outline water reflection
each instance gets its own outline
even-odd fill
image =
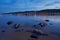
[[[42,16],[38,15],[34,14],[35,15],[25,14],[8,14],[6,15],[1,15],[0,18],[0,31],[3,29],[7,32],[16,30],[12,27],[15,27],[12,25],[16,24],[20,24],[20,26],[18,30],[20,31],[21,28],[30,28],[34,29],[33,25],[37,25],[36,28],[39,29],[40,28],[41,30],[40,26],[38,26],[39,23],[44,22],[47,24],[46,27],[42,28],[42,31],[49,34],[53,34],[54,31],[55,35],[57,35],[57,32],[59,36],[60,34],[60,30],[59,32],[60,28],[60,16],[44,16],[40,15]],[[10,25],[7,25],[8,20],[9,21],[10,21],[14,22]],[[48,21],[49,20],[49,22],[45,22]],[[53,25],[50,25],[51,24]],[[53,30],[53,31],[52,32],[52,30]],[[56,33],[55,34],[55,32],[56,32]]]

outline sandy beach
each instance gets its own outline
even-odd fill
[[[3,35],[1,36],[0,36],[0,40],[60,40],[60,37],[55,36],[48,34],[48,36],[41,36],[43,35],[39,36],[38,35],[38,39],[32,38],[30,37],[32,33],[31,32],[27,32],[28,29],[24,29],[23,31],[19,32],[2,32],[0,35]]]

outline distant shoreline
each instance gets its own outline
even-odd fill
[[[0,15],[10,14],[15,15],[13,14],[20,15],[24,15],[29,16],[33,15],[31,16],[35,15],[46,16],[60,16],[60,9],[44,9],[46,10],[36,11],[29,11],[19,12],[15,12],[5,13],[1,13]]]

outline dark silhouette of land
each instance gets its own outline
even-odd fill
[[[29,15],[27,16],[32,15],[39,15],[50,16],[55,16],[60,15],[60,9],[43,9],[45,10],[35,11],[27,11],[19,12],[15,12],[5,13],[1,13],[5,15],[6,14],[10,14],[15,15],[13,14],[20,15]]]

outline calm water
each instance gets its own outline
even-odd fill
[[[4,15],[5,16],[0,16],[0,31],[3,29],[7,31],[5,32],[14,31],[13,25],[16,24],[16,23],[21,25],[20,29],[21,28],[33,28],[33,25],[37,25],[37,27],[39,23],[42,22],[46,22],[47,26],[46,24],[46,27],[42,28],[42,30],[47,32],[48,33],[55,35],[60,37],[60,16],[22,16],[24,15],[20,16],[16,16],[12,15],[14,16]],[[8,20],[9,21],[10,21],[14,22],[10,25],[7,25]],[[48,22],[44,21],[47,19],[50,21]]]

